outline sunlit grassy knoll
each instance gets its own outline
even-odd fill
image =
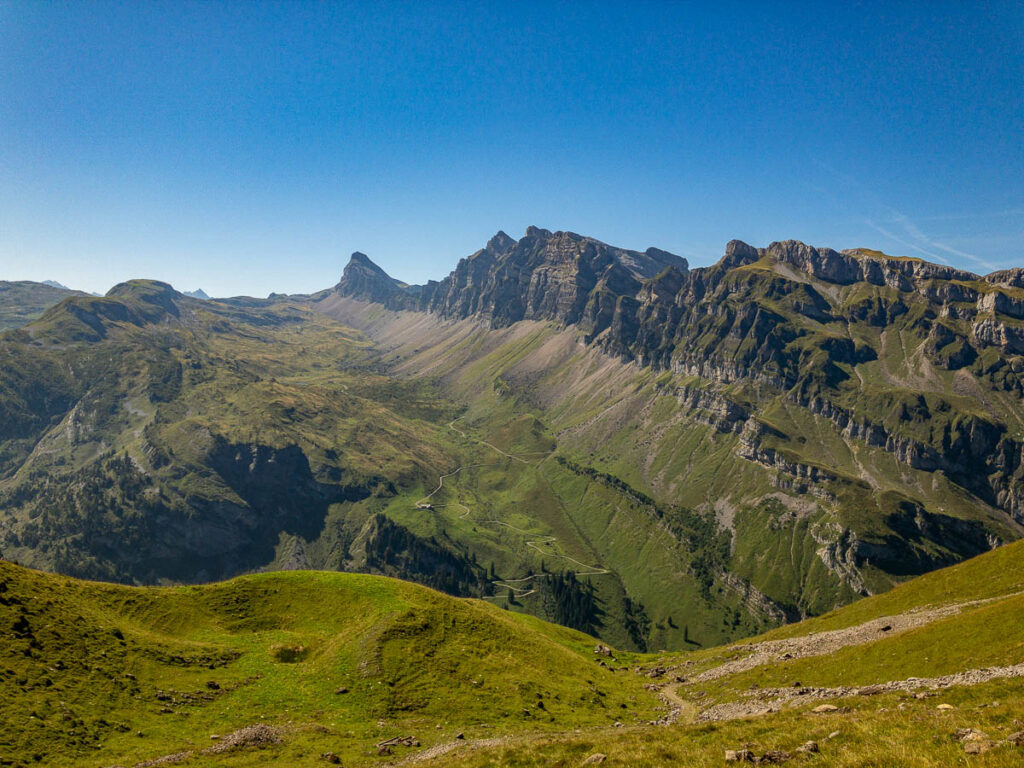
[[[202,587],[130,588],[75,581],[0,563],[0,619],[11,629],[0,642],[0,670],[6,695],[0,701],[0,716],[8,726],[0,737],[0,752],[15,765],[83,766],[125,764],[212,744],[210,737],[261,721],[287,732],[279,756],[285,765],[308,748],[339,753],[347,760],[375,757],[374,742],[413,731],[424,744],[452,737],[457,729],[472,737],[513,732],[555,730],[650,718],[657,702],[636,677],[604,670],[593,661],[591,638],[477,601],[457,600],[409,583],[365,575],[301,572],[260,575]]]

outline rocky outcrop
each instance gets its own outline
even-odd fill
[[[1024,268],[1012,268],[991,273],[983,278],[986,282],[996,285],[1024,289]]]
[[[681,407],[689,411],[696,421],[706,424],[723,433],[740,433],[750,416],[748,410],[712,389],[704,389],[696,387],[682,387],[674,389],[672,393]]]
[[[745,580],[730,572],[720,568],[715,570],[715,579],[729,590],[739,596],[748,612],[778,624],[794,622],[806,618],[800,611],[780,605],[766,596]]]
[[[832,499],[830,494],[818,485],[823,482],[837,479],[835,475],[820,467],[801,462],[776,448],[764,445],[763,436],[772,431],[767,426],[753,418],[747,420],[740,435],[737,453],[740,457],[785,474],[803,483],[788,488],[803,493],[810,493]]]
[[[1014,296],[998,291],[994,291],[983,295],[978,299],[978,313],[984,313],[988,312],[1001,314],[1020,319],[1024,318],[1024,296]]]
[[[516,242],[500,231],[481,251],[461,261],[447,279],[425,287],[420,307],[446,317],[458,318],[479,315],[500,326],[523,320],[552,320],[566,324],[580,323],[593,336],[611,324],[616,297],[633,296],[639,291],[643,280],[653,278],[670,267],[684,273],[687,269],[686,259],[652,248],[643,253],[612,247],[593,239],[567,232],[554,232],[530,226],[523,238]]]
[[[981,319],[971,325],[971,331],[974,338],[981,346],[996,346],[1006,353],[1024,355],[1024,327],[1011,325],[994,319]]]

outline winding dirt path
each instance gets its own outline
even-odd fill
[[[731,650],[746,654],[688,678],[688,683],[701,683],[744,672],[759,666],[780,661],[825,655],[846,647],[864,644],[887,637],[893,636],[955,614],[977,603],[964,603],[882,617],[852,627],[810,634],[805,636],[734,646]]]
[[[695,719],[699,722],[709,722],[729,720],[772,713],[812,701],[857,696],[868,696],[894,692],[935,691],[951,687],[975,685],[997,679],[1019,678],[1024,677],[1024,662],[1018,665],[972,669],[933,678],[911,678],[864,686],[785,688],[767,688],[743,693],[743,699],[713,706],[700,712]]]
[[[665,685],[655,692],[666,706],[667,712],[661,719],[646,723],[619,727],[597,726],[583,731],[541,732],[484,739],[445,742],[387,764],[393,766],[425,762],[455,751],[525,744],[535,739],[579,738],[581,733],[591,736],[685,723],[714,722],[761,716],[816,701],[895,692],[933,692],[952,687],[975,685],[997,679],[1024,678],[1024,664],[973,669],[931,678],[909,678],[864,686],[769,688],[738,692],[736,700],[720,703],[703,710],[678,692],[682,687],[739,673],[760,665],[786,659],[829,654],[843,647],[866,644],[884,637],[889,637],[958,613],[966,608],[1014,597],[1024,593],[1008,595],[904,613],[872,620],[852,627],[793,638],[735,646],[730,650],[747,654],[701,672],[686,681]],[[685,668],[680,666],[663,669],[664,673]],[[650,668],[635,670],[642,674]]]
[[[872,685],[829,688],[825,687],[798,687],[763,689],[742,692],[740,699],[715,705],[699,712],[692,702],[678,696],[682,687],[715,680],[744,672],[759,666],[787,660],[827,655],[845,647],[862,645],[893,636],[959,613],[967,608],[1015,597],[1023,593],[1017,593],[882,617],[851,627],[778,640],[735,646],[730,650],[746,654],[698,673],[680,683],[666,685],[658,693],[671,705],[677,702],[684,709],[663,719],[659,724],[670,724],[678,719],[684,711],[689,713],[691,721],[703,722],[733,719],[776,712],[784,707],[815,700],[898,691],[910,691],[922,689],[939,689],[951,686],[972,685],[998,678],[1024,677],[1024,663],[1010,666],[974,669],[935,678],[911,678]],[[684,670],[692,661],[665,671]]]
[[[935,607],[914,610],[899,614],[880,617],[851,627],[821,632],[813,632],[804,636],[732,646],[730,651],[746,654],[688,677],[688,683],[700,683],[743,672],[762,665],[779,661],[825,655],[845,647],[866,644],[883,638],[897,635],[907,631],[959,613],[966,609],[1019,596],[1024,592],[1010,594]]]

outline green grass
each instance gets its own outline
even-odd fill
[[[83,296],[81,292],[58,288],[41,283],[26,281],[0,281],[0,331],[21,327],[40,316],[50,307],[71,296]]]
[[[655,701],[636,676],[612,673],[594,663],[591,638],[477,601],[457,600],[406,582],[364,575],[300,572],[259,575],[202,587],[132,588],[81,582],[0,563],[0,620],[6,627],[0,646],[0,678],[7,693],[0,702],[0,716],[8,726],[0,737],[0,753],[18,765],[78,766],[123,764],[210,745],[210,737],[259,721],[284,729],[289,735],[278,755],[285,763],[304,754],[334,751],[347,760],[376,754],[371,745],[384,738],[412,732],[426,745],[464,731],[470,738],[514,732],[563,730],[652,717]]]
[[[814,716],[812,700],[766,716],[704,724],[692,723],[693,711],[714,703],[742,697],[753,686],[855,686],[1024,660],[1022,542],[923,577],[830,614],[770,632],[749,642],[847,627],[894,613],[974,600],[990,600],[924,626],[822,656],[782,661],[710,682],[676,685],[691,707],[674,726],[650,726],[657,702],[632,669],[689,662],[687,676],[743,653],[744,644],[677,655],[616,654],[607,668],[595,663],[592,638],[478,601],[454,599],[415,585],[375,576],[306,572],[255,575],[203,587],[135,588],[78,581],[0,563],[0,622],[11,629],[0,637],[0,715],[8,726],[0,736],[0,753],[10,765],[95,766],[124,765],[186,750],[198,753],[234,729],[260,722],[279,729],[281,744],[214,755],[195,754],[186,766],[242,766],[257,761],[286,767],[316,764],[321,754],[334,751],[347,766],[380,764],[374,744],[388,737],[414,734],[424,746],[503,737],[499,745],[451,751],[426,765],[489,766],[575,765],[597,751],[608,756],[604,765],[720,765],[725,749],[794,750],[809,739],[819,742],[820,754],[798,760],[825,766],[930,766],[965,764],[963,746],[951,736],[957,728],[980,728],[998,741],[1019,730],[1024,714],[1024,681],[1011,679],[945,689],[921,700],[903,692],[832,699],[841,712]],[[1012,766],[1020,761],[1020,748],[1002,745],[969,760],[971,765]]]
[[[816,716],[803,709],[750,720],[631,730],[616,729],[599,733],[558,737],[526,737],[509,745],[458,753],[425,764],[466,768],[564,766],[580,765],[588,756],[598,753],[608,756],[600,765],[645,768],[683,765],[698,768],[717,768],[724,765],[724,751],[748,748],[758,755],[774,749],[790,753],[790,765],[827,766],[831,768],[936,768],[940,766],[982,766],[986,768],[1012,768],[1021,764],[1021,748],[1002,744],[984,755],[968,756],[953,734],[959,728],[976,728],[999,740],[1019,730],[1024,713],[1024,683],[1009,681],[944,692],[940,697],[921,701],[890,695],[837,701],[849,710],[836,715]],[[795,753],[797,748],[809,740],[818,742],[820,753],[806,756]],[[949,713],[935,710],[937,702],[953,703],[957,709]]]

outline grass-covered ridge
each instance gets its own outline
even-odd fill
[[[426,766],[572,766],[599,752],[608,766],[721,765],[725,750],[750,749],[756,757],[774,751],[788,753],[787,763],[837,766],[1019,765],[1022,748],[1011,741],[1024,717],[1024,666],[1016,677],[1002,670],[1024,664],[1023,542],[910,581],[886,594],[740,643],[685,653],[595,655],[593,638],[476,600],[455,599],[416,585],[376,576],[314,572],[263,574],[205,586],[138,588],[84,582],[0,563],[0,622],[11,628],[0,640],[0,714],[7,726],[0,738],[0,753],[9,765],[124,766],[173,754],[185,766],[315,765],[331,752],[347,766],[372,766],[423,754]],[[255,724],[267,726],[276,740],[263,746],[204,753],[234,731]],[[391,754],[378,754],[377,744],[401,735],[415,737],[418,747],[394,746]],[[965,728],[982,732],[983,753],[968,755]],[[650,724],[668,711],[656,694],[679,707],[666,724]],[[796,749],[812,739],[819,751],[804,757]],[[928,680],[960,674],[950,685]],[[823,703],[837,709],[816,714]]]
[[[80,292],[48,284],[28,281],[0,281],[0,331],[20,327],[42,315],[47,309],[69,296],[84,295]]]
[[[284,741],[272,754],[283,765],[298,765],[329,751],[349,760],[376,761],[375,744],[393,736],[413,734],[426,746],[464,733],[468,738],[591,727],[652,718],[657,701],[637,677],[595,665],[592,638],[478,601],[459,600],[410,583],[375,576],[313,572],[268,573],[202,587],[134,588],[72,580],[0,562],[0,680],[2,684],[0,752],[6,765],[88,766],[125,765],[183,751],[199,752],[215,743],[211,738],[258,722],[278,729]],[[228,755],[215,764],[240,765]],[[199,755],[190,765],[214,764]]]

